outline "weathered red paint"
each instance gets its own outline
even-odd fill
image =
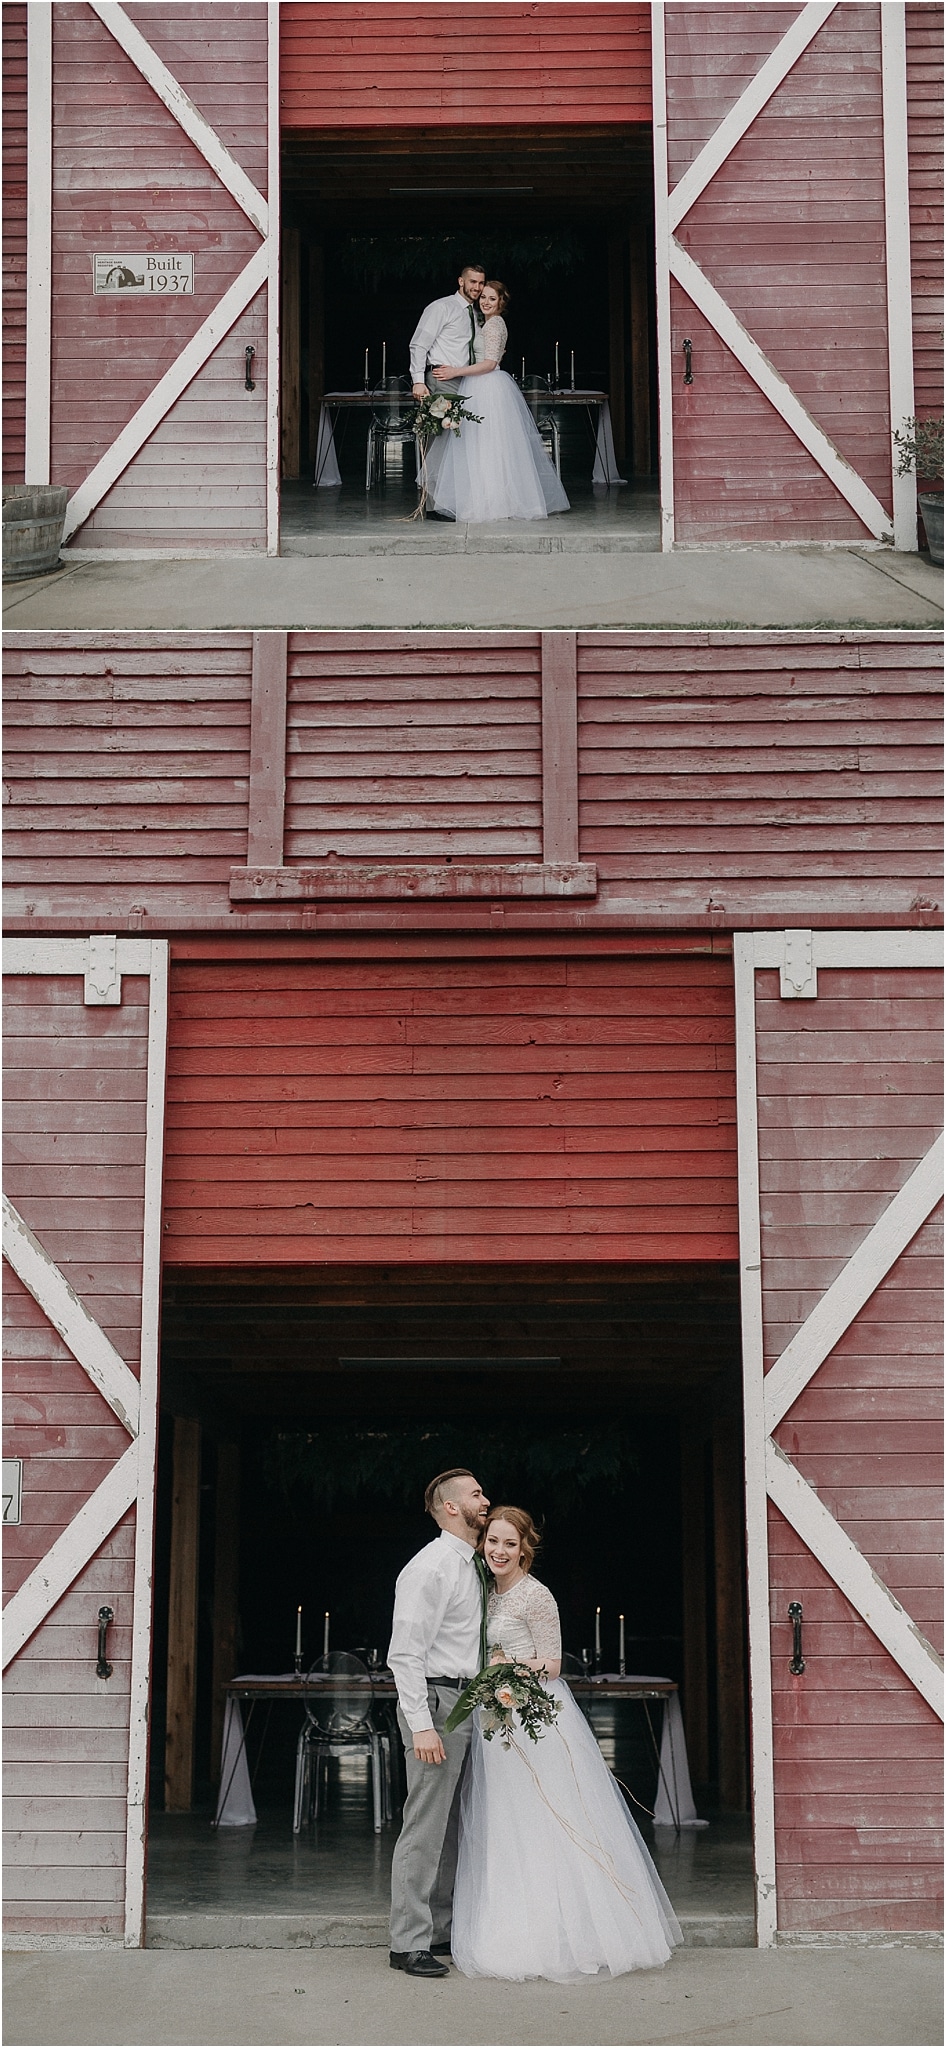
[[[920,0],[910,0],[906,7],[906,27],[910,185],[911,272],[913,301],[914,377],[917,415],[924,418],[942,411],[943,405],[943,67],[943,11]]]
[[[938,1719],[775,1508],[769,1505],[775,1736],[777,1854],[780,1925],[789,1931],[927,1928],[936,1925],[941,1864]],[[766,1360],[773,1362],[935,1137],[941,1124],[941,976],[936,972],[860,971],[821,970],[817,1001],[782,1002],[775,973],[758,976],[759,1126]],[[775,1438],[924,1634],[941,1649],[941,1315],[942,1209],[919,1232],[783,1420]],[[805,1674],[792,1677],[788,1601],[803,1603]]]
[[[643,4],[615,4],[613,0],[500,4],[492,0],[467,0],[459,9],[448,0],[406,8],[386,0],[371,5],[295,4],[281,5],[281,123],[286,130],[355,127],[553,125],[650,120],[650,7]]]
[[[27,75],[27,7],[24,0],[13,0],[2,12],[3,99],[2,250],[3,301],[3,483],[22,483],[25,478],[26,259],[27,192],[26,187],[27,130],[26,117]]]

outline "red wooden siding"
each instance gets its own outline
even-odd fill
[[[226,908],[230,865],[245,860],[249,755],[250,635],[189,635],[157,640],[154,636],[106,635],[68,651],[60,645],[7,648],[7,754],[10,881],[22,884],[36,916],[76,915],[88,918],[136,919],[136,906],[161,904],[166,915]]]
[[[2,11],[3,112],[2,233],[3,315],[3,483],[24,482],[25,437],[27,142],[26,117],[27,69],[27,6],[13,0]]]
[[[580,853],[598,865],[601,900],[661,916],[713,910],[731,927],[768,915],[792,922],[898,919],[922,897],[939,899],[939,766],[935,756],[941,685],[939,650],[890,636],[712,636],[699,652],[679,635],[638,636],[579,635]]]
[[[732,1258],[736,1252],[732,991],[730,962],[712,958],[450,958],[435,961],[281,959],[262,963],[181,963],[172,969],[164,1253],[173,1264],[478,1260],[697,1260]]]
[[[105,27],[82,0],[61,0],[54,11],[54,107],[52,475],[73,490],[85,479],[260,245],[259,234]],[[266,296],[261,291],[76,536],[81,546],[265,546]],[[136,24],[212,120],[228,102],[222,137],[265,193],[266,118],[266,10],[259,0],[248,3],[130,9]],[[156,304],[150,297],[92,296],[90,263],[94,251],[144,248],[194,252],[195,294]],[[243,349],[249,341],[256,347],[254,394],[244,390]]]
[[[129,1512],[7,1670],[5,1682],[5,1913],[8,1931],[59,1935],[120,1935],[123,1928],[125,1833],[135,1517]],[[147,980],[125,976],[120,1007],[84,1007],[80,976],[6,978],[5,1191],[133,1371],[139,1364],[148,998]],[[15,1274],[5,1272],[5,1456],[23,1457],[23,1524],[4,1531],[4,1591],[10,1596],[129,1446],[129,1437]],[[108,1645],[114,1676],[105,1684],[95,1678],[96,1616],[103,1601],[115,1609]]]
[[[676,230],[677,237],[815,419],[888,510],[891,506],[880,24],[879,6],[848,4],[835,10]],[[865,538],[862,523],[675,283],[671,313],[674,376],[674,498],[678,542]],[[673,185],[799,11],[785,6],[671,6],[667,7],[668,130]],[[693,340],[693,384],[685,388],[677,377],[684,337]]]
[[[929,417],[943,409],[943,8],[916,0],[906,6],[912,291],[913,305],[915,400],[918,417]]]
[[[940,1752],[936,1716],[781,1516],[770,1508],[779,1922],[786,1930],[930,1928],[938,1924],[941,1861],[936,1765]],[[816,1001],[781,1002],[775,973],[759,974],[757,995],[766,1362],[773,1362],[922,1156],[940,1129],[941,976],[931,971],[821,970]],[[925,1224],[778,1427],[775,1438],[923,1632],[941,1643],[941,1212]],[[792,1679],[787,1604],[796,1597],[804,1602],[806,1672]]]
[[[942,899],[939,874],[941,651],[938,636],[826,633],[777,635],[593,634],[578,635],[580,856],[598,865],[598,897],[578,906],[504,905],[506,927],[590,926],[603,918],[669,926],[931,922]],[[305,928],[314,913],[305,906],[234,912],[228,894],[230,869],[247,861],[251,635],[64,634],[7,636],[7,914],[19,929],[202,929]],[[461,855],[540,858],[539,636],[531,634],[401,635],[290,634],[285,858],[295,864],[331,854],[368,859]],[[443,906],[389,902],[384,921],[443,925]],[[483,925],[488,908],[453,906],[450,920]],[[354,907],[318,910],[336,925],[360,918]]]
[[[351,652],[342,636],[294,636],[290,647],[287,760],[286,858],[291,864],[324,856],[427,857],[449,854],[542,856],[541,697],[539,635],[495,636],[488,644],[399,648],[396,641]]]
[[[285,4],[281,6],[281,122],[286,129],[527,124],[650,121],[650,6],[585,0],[585,4],[490,4],[490,0],[465,0],[465,4],[365,5]]]

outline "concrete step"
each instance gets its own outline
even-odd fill
[[[281,556],[301,558],[324,557],[481,556],[661,553],[661,544],[657,531],[577,532],[493,531],[429,521],[410,533],[389,531],[385,534],[345,533],[297,535],[282,534]]]
[[[297,1949],[355,1947],[385,1948],[388,1943],[387,1917],[370,1914],[188,1912],[148,1914],[146,1947],[153,1949]],[[679,1915],[686,1947],[746,1948],[756,1945],[752,1914],[689,1913]]]

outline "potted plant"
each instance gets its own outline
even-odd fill
[[[938,492],[918,492],[918,504],[922,513],[932,563],[943,565],[943,516],[944,419],[940,416],[925,420],[914,418],[905,420],[901,431],[895,432],[894,439],[900,452],[898,474],[904,475],[915,469],[918,479],[939,484]]]

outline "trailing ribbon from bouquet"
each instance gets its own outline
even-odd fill
[[[410,518],[416,519],[425,517],[428,496],[427,457],[432,441],[447,431],[459,436],[462,420],[482,424],[482,417],[472,412],[458,395],[445,393],[430,396],[416,403],[412,425],[420,453],[420,473],[421,495],[419,505]]]

